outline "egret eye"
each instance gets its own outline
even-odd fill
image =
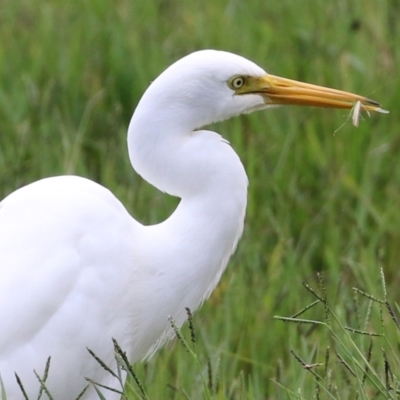
[[[235,90],[240,88],[244,85],[245,81],[245,78],[242,76],[236,76],[232,78],[231,78],[228,83],[231,89]]]

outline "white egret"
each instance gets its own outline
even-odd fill
[[[51,365],[47,385],[56,400],[74,399],[86,383],[83,377],[87,376],[103,384],[113,386],[112,377],[100,367],[87,351],[87,346],[112,367],[114,359],[111,338],[116,338],[132,363],[155,351],[164,341],[172,336],[167,316],[172,316],[180,327],[186,319],[185,306],[195,311],[216,286],[242,233],[245,213],[248,180],[242,163],[228,142],[216,133],[199,129],[211,123],[274,105],[293,104],[351,109],[358,100],[363,110],[383,111],[375,101],[349,93],[298,82],[270,75],[254,63],[236,55],[221,51],[205,50],[188,55],[165,70],[150,86],[141,99],[131,120],[128,135],[128,149],[132,166],[143,178],[160,190],[181,199],[179,206],[166,221],[152,226],[144,226],[131,217],[119,200],[109,191],[95,182],[76,176],[63,176],[44,179],[17,190],[0,203],[0,372],[9,400],[21,399],[22,395],[15,379],[14,370],[20,377],[28,395],[35,399],[40,385],[32,370],[42,374],[47,358],[51,355]],[[92,387],[84,399],[97,399]],[[107,399],[116,399],[117,395],[107,393]]]

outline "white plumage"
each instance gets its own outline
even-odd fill
[[[115,386],[111,378],[86,351],[88,346],[109,365],[114,365],[112,337],[116,338],[133,363],[151,353],[172,335],[167,316],[172,316],[179,326],[185,321],[185,307],[195,310],[210,294],[218,282],[242,232],[246,205],[247,178],[240,160],[229,144],[216,133],[198,129],[205,125],[276,104],[301,104],[334,107],[351,108],[356,101],[361,101],[362,109],[380,111],[378,104],[366,98],[274,77],[244,58],[225,52],[206,50],[191,54],[172,65],[153,82],[142,98],[131,120],[128,136],[129,155],[134,169],[145,179],[160,190],[182,199],[174,213],[164,222],[151,226],[144,226],[131,217],[117,198],[107,189],[85,178],[70,176],[47,178],[22,188],[8,196],[0,205],[0,372],[9,400],[22,399],[13,371],[18,373],[29,396],[36,398],[40,386],[32,370],[42,374],[47,358],[51,355],[51,365],[47,385],[56,400],[74,399],[85,385],[85,375],[105,385]],[[97,395],[90,389],[84,399],[96,399]],[[107,393],[107,399],[116,399],[117,395]]]

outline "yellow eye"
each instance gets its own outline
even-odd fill
[[[231,89],[235,90],[240,88],[244,85],[245,81],[245,78],[242,76],[235,76],[229,80],[228,85],[229,85]]]

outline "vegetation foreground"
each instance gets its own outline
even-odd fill
[[[43,177],[62,174],[77,174],[96,180],[117,195],[135,217],[146,224],[166,219],[178,202],[153,189],[132,171],[126,151],[126,129],[136,104],[151,80],[173,61],[196,49],[217,48],[239,53],[275,74],[359,93],[379,100],[390,115],[363,115],[358,128],[353,127],[348,112],[319,109],[281,108],[238,118],[210,127],[228,139],[241,157],[250,179],[247,221],[243,239],[215,293],[178,334],[180,338],[157,353],[150,361],[134,365],[126,389],[129,399],[241,399],[375,399],[400,397],[399,329],[400,233],[400,170],[397,157],[400,147],[399,95],[400,84],[395,66],[399,65],[400,7],[396,0],[372,0],[364,4],[344,0],[330,3],[319,0],[305,2],[223,1],[204,2],[101,0],[74,2],[63,0],[2,0],[0,16],[0,188],[2,198],[15,189]],[[116,355],[122,367],[128,369],[118,345]],[[98,388],[106,399],[108,390]]]

